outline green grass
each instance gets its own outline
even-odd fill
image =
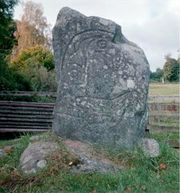
[[[178,83],[170,84],[153,83],[151,83],[149,87],[149,95],[158,95],[173,96],[179,96],[179,85]]]
[[[108,153],[118,163],[123,161],[126,165],[128,169],[115,173],[101,174],[97,173],[91,174],[72,174],[65,168],[59,168],[60,160],[54,160],[57,162],[50,163],[46,169],[34,175],[23,175],[19,169],[19,157],[28,144],[29,142],[29,136],[22,137],[18,140],[4,141],[0,141],[0,147],[11,144],[14,144],[14,151],[6,157],[0,159],[0,192],[9,193],[7,192],[20,193],[91,193],[125,193],[129,192],[136,193],[178,193],[179,188],[178,181],[179,183],[178,168],[179,168],[178,161],[178,152],[167,145],[163,142],[168,138],[177,138],[178,133],[174,133],[170,134],[152,134],[160,142],[161,150],[161,155],[157,158],[146,158],[139,149],[132,152],[116,152],[116,154]],[[159,165],[163,164],[168,168],[162,169]]]
[[[158,141],[161,141],[159,142],[163,143],[168,140],[176,140],[176,141],[180,140],[180,136],[179,132],[155,132],[151,134],[152,137]]]
[[[21,154],[25,148],[29,143],[29,136],[27,135],[25,136],[24,136],[19,139],[14,140],[0,141],[0,148],[1,148],[6,145],[11,145],[13,146],[13,150],[11,154],[7,156],[4,157],[4,159],[0,159],[0,167],[3,167],[4,164],[9,165],[11,167],[17,167],[19,163],[19,158]]]

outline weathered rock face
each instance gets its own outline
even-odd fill
[[[143,151],[145,156],[150,157],[158,157],[160,154],[160,148],[158,142],[154,139],[146,138],[142,138],[139,142],[139,146],[142,150]]]
[[[75,173],[87,173],[98,172],[102,173],[117,172],[124,169],[126,168],[122,165],[117,165],[110,160],[104,156],[102,151],[97,153],[93,147],[92,145],[80,142],[81,141],[65,140],[64,142],[65,146],[69,152],[77,156],[79,161],[79,163],[71,165],[71,171]]]
[[[52,153],[58,149],[58,145],[56,143],[50,142],[38,141],[40,142],[37,142],[30,144],[29,145],[22,154],[20,160],[20,166],[23,172],[28,174],[32,173],[36,173],[38,170],[43,168],[47,165],[47,161],[46,158]]]
[[[53,130],[60,136],[67,138],[95,143],[102,146],[111,147],[118,149],[123,148],[132,148],[143,135],[147,122],[147,100],[149,76],[149,65],[143,51],[135,44],[127,40],[123,35],[121,31],[121,27],[112,21],[97,17],[87,17],[78,12],[68,8],[63,8],[59,13],[56,24],[53,31],[53,46],[54,50],[58,85],[57,99],[54,114]]]

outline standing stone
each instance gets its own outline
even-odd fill
[[[117,149],[126,148],[132,148],[144,134],[145,128],[147,124],[147,101],[149,77],[149,64],[142,50],[135,44],[127,40],[121,32],[121,27],[115,23],[109,20],[97,17],[87,17],[76,11],[69,8],[63,8],[59,13],[57,19],[56,24],[53,30],[53,44],[58,84],[57,99],[54,111],[54,117],[53,128],[54,132],[63,137],[75,140],[85,141],[105,147]]]

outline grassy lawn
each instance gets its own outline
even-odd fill
[[[176,141],[180,140],[179,137],[179,132],[169,132],[165,131],[167,132],[156,132],[151,134],[151,136],[154,136],[152,137],[158,141],[162,142],[163,144],[164,141],[171,140],[176,140]]]
[[[167,84],[155,83],[151,83],[149,89],[149,95],[158,95],[173,96],[178,96],[179,94],[179,87],[180,89],[179,85],[180,86],[177,82],[177,84]]]
[[[18,140],[4,141],[0,141],[0,148],[6,145],[14,144],[14,149],[12,153],[0,159],[0,192],[5,193],[11,192],[16,193],[128,193],[177,193],[179,189],[178,168],[179,168],[178,161],[178,151],[171,148],[165,144],[165,141],[170,138],[174,139],[178,139],[178,133],[157,134],[152,135],[159,141],[161,149],[161,155],[157,158],[146,158],[138,149],[133,152],[116,152],[116,154],[108,153],[116,162],[124,162],[126,165],[126,169],[116,173],[101,174],[97,173],[89,174],[71,174],[66,167],[60,167],[61,161],[55,160],[44,170],[34,175],[23,175],[19,168],[19,158],[24,149],[26,148],[29,142],[29,136],[22,137]]]
[[[116,173],[100,174],[101,173],[85,174],[73,174],[69,172],[66,163],[60,159],[56,159],[49,163],[47,168],[33,175],[24,175],[19,168],[19,163],[20,155],[28,145],[30,136],[27,135],[15,140],[0,141],[0,149],[7,145],[13,145],[13,151],[9,154],[1,158],[0,159],[0,193],[11,193],[9,192],[18,193],[128,193],[179,193],[179,151],[173,149],[165,143],[169,140],[179,140],[179,132],[164,132],[162,133],[158,133],[150,134],[150,136],[156,139],[160,143],[161,153],[158,158],[146,158],[140,150],[136,150],[133,152],[126,152],[128,151],[112,153],[107,151],[107,155],[112,158],[117,163],[125,163],[126,169]],[[150,95],[164,95],[175,96],[179,95],[179,84],[150,84],[150,89],[149,91]],[[180,121],[168,119],[162,122],[168,124],[176,124]],[[64,152],[60,153],[61,157],[64,153]]]

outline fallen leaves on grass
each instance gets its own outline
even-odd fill
[[[69,169],[69,167],[75,166],[79,164],[80,162],[78,158],[74,155],[68,152],[64,151],[55,151],[55,153],[54,151],[50,157],[49,167],[47,171],[48,174],[50,175],[54,175],[60,171],[61,170],[65,170]]]
[[[167,164],[163,163],[160,163],[159,168],[161,170],[166,170],[167,168]]]
[[[33,184],[42,184],[42,182],[43,182],[41,178],[37,176],[23,176],[21,172],[16,168],[12,168],[7,165],[5,165],[5,167],[0,168],[0,186],[4,188],[6,188],[12,190],[17,186],[31,186]]]
[[[11,154],[12,153],[14,148],[12,147],[14,146],[5,146],[3,149],[6,154]]]
[[[15,179],[19,179],[21,176],[20,172],[15,168],[14,169],[11,173],[10,176],[11,174],[11,178]]]

